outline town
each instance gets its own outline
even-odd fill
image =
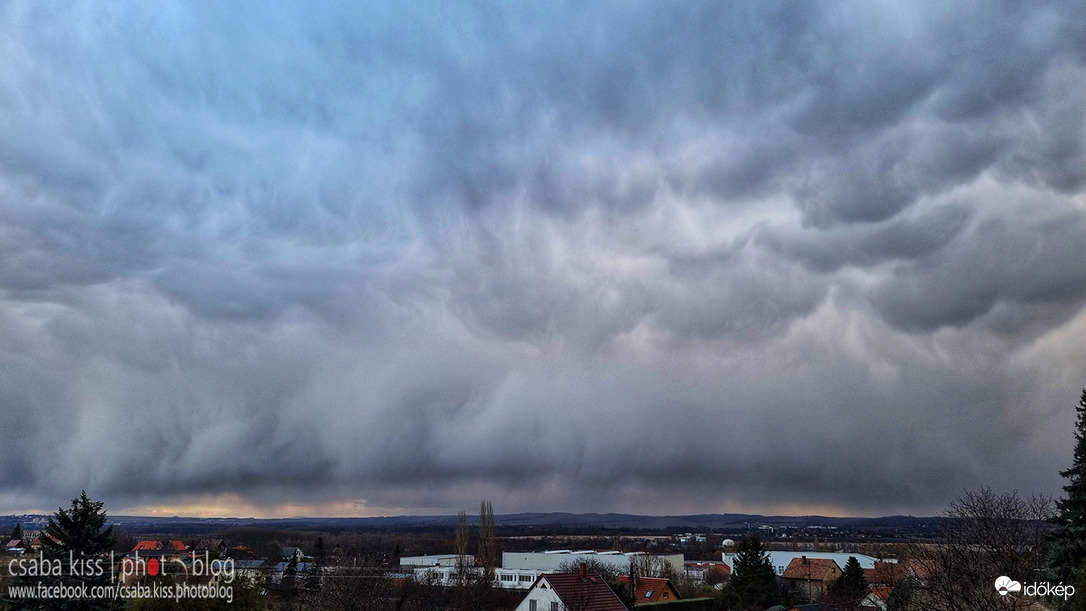
[[[1041,517],[1050,506],[1032,505],[1015,496],[982,490],[960,498],[948,517],[906,518],[771,517],[743,515],[662,516],[535,514],[495,516],[490,502],[481,503],[478,515],[384,519],[210,520],[119,516],[108,521],[109,543],[95,554],[96,572],[70,571],[73,554],[58,558],[56,542],[64,537],[53,517],[30,515],[0,517],[5,534],[4,590],[45,577],[54,582],[95,581],[131,609],[191,608],[276,609],[485,609],[527,611],[770,609],[883,611],[942,607],[936,599],[963,559],[978,567],[1013,552],[1022,567],[1037,561],[1042,548],[1014,547],[1024,541],[1039,543],[1053,531]],[[999,540],[957,518],[976,518],[952,512],[968,509],[1005,516]],[[107,524],[101,505],[82,496],[64,516],[69,521]],[[700,524],[706,529],[686,532],[664,532],[664,524]],[[986,583],[973,586],[997,602],[1001,594]],[[976,552],[978,542],[1000,553]],[[955,597],[969,589],[957,583]],[[49,572],[33,568],[45,561]],[[189,591],[191,600],[174,594]]]

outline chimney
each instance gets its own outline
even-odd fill
[[[587,579],[587,565],[585,562],[581,562],[580,565],[580,575],[581,579]]]

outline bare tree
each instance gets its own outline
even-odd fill
[[[679,575],[671,564],[663,557],[651,555],[645,555],[641,556],[632,556],[630,562],[630,572],[631,576],[676,579]]]
[[[469,541],[469,528],[465,511],[459,511],[457,518],[455,533],[454,548],[457,557],[456,562],[457,585],[462,586],[466,583],[468,568],[467,553]]]
[[[497,554],[494,511],[491,502],[485,500],[480,503],[480,525],[478,537],[478,552],[475,564],[483,566],[483,579],[487,582],[493,582],[494,576],[494,570],[497,566]]]
[[[308,608],[331,611],[358,611],[391,608],[397,593],[392,583],[383,570],[377,567],[340,567],[328,573],[322,588],[314,601],[310,601]]]
[[[1023,583],[1042,580],[1046,561],[1046,535],[1049,529],[1046,522],[1053,512],[1052,499],[1042,496],[1022,498],[1016,492],[999,494],[986,487],[975,491],[967,491],[952,503],[945,513],[937,543],[918,546],[911,553],[912,563],[923,583],[919,596],[914,596],[914,604],[919,608],[943,611],[1003,610],[1028,608],[1036,602],[1022,595],[1001,595],[993,586],[997,577],[1006,576]]]

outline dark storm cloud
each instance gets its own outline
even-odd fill
[[[892,260],[910,261],[923,257],[930,257],[958,236],[972,215],[972,209],[960,203],[947,203],[899,217],[885,223],[856,226],[842,226],[821,230],[795,228],[762,230],[753,235],[756,242],[772,252],[800,262],[811,271],[821,273],[837,271],[845,266],[869,267]]]
[[[1086,295],[1086,222],[1081,211],[1058,208],[1054,210],[1043,202],[1031,202],[1027,209],[1011,211],[994,218],[983,218],[951,247],[922,261],[898,268],[877,293],[876,302],[890,322],[906,327],[938,328],[945,325],[964,325],[985,314],[997,303],[1024,304],[1063,303],[1074,307],[1074,312]]]
[[[294,7],[251,5],[57,7],[10,2],[0,12],[0,328],[0,478],[9,504],[54,504],[83,486],[118,503],[156,504],[187,495],[235,493],[253,503],[365,499],[368,506],[455,508],[488,494],[500,508],[660,511],[819,506],[846,511],[930,511],[968,485],[1053,492],[1072,441],[1064,435],[1083,366],[1086,142],[1086,26],[1074,5],[927,6],[797,4],[410,5]],[[643,490],[663,486],[674,501],[646,498]]]

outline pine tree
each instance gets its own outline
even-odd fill
[[[8,541],[15,540],[22,541],[23,536],[23,532],[20,523],[16,523],[14,527],[11,535]]]
[[[1063,489],[1067,496],[1057,502],[1058,513],[1055,519],[1058,527],[1053,537],[1053,551],[1051,563],[1053,581],[1077,585],[1086,575],[1081,574],[1086,566],[1086,389],[1083,389],[1076,411],[1075,437],[1076,441],[1071,468],[1059,473],[1068,480]]]
[[[737,552],[733,567],[732,585],[742,601],[744,608],[753,609],[764,609],[779,602],[780,593],[771,561],[758,537],[752,536],[741,541],[736,548]]]
[[[62,574],[58,576],[17,578],[15,585],[33,586],[39,583],[47,587],[59,587],[72,588],[85,584],[89,591],[98,586],[108,585],[111,568],[108,555],[113,545],[112,527],[105,528],[107,517],[102,502],[90,500],[84,491],[73,501],[70,509],[59,508],[49,521],[41,536],[42,554],[46,559],[59,561]],[[92,610],[112,608],[118,601],[100,598],[80,599],[53,599],[44,600],[20,599],[5,600],[8,609]],[[73,563],[79,568],[77,576]]]
[[[830,588],[830,594],[836,601],[858,601],[866,594],[868,586],[863,570],[855,556],[850,556],[847,561],[842,573]]]
[[[887,611],[908,611],[915,609],[920,596],[920,585],[914,577],[910,576],[899,578],[895,583],[887,601]]]
[[[72,500],[71,510],[60,509],[50,518],[41,538],[43,552],[46,557],[67,559],[70,551],[73,557],[93,557],[108,553],[113,545],[112,526],[103,530],[107,517],[103,509],[103,502],[89,500],[84,489],[78,498]]]
[[[290,599],[298,593],[298,569],[299,567],[297,554],[292,554],[289,562],[283,573],[279,586],[280,595]]]

